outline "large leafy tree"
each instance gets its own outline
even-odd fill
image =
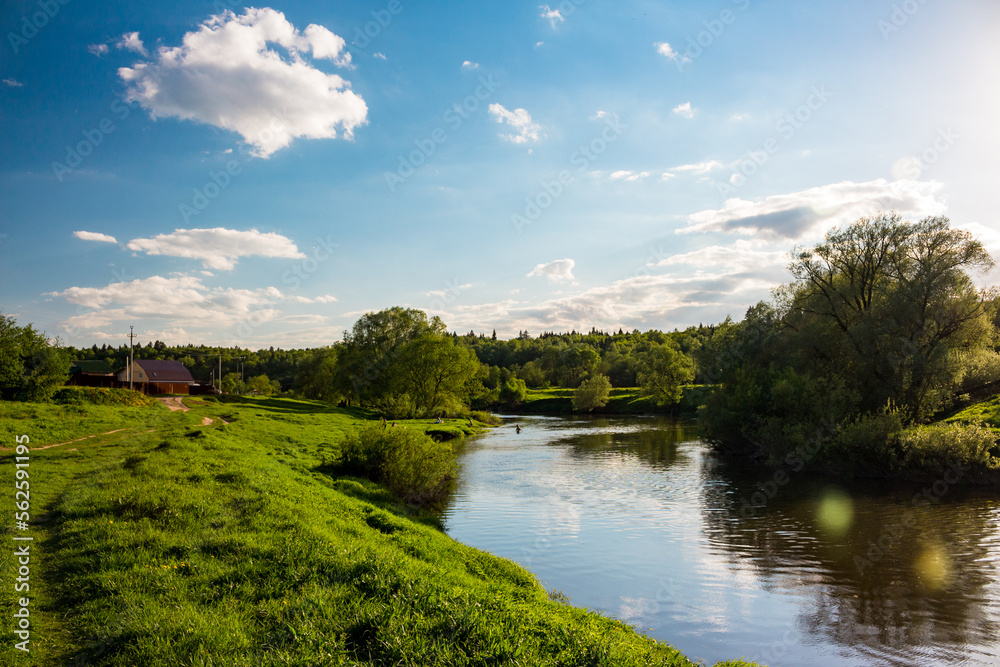
[[[343,344],[339,346],[335,372],[337,389],[344,395],[388,413],[402,416],[423,415],[454,410],[466,400],[470,383],[479,371],[479,361],[471,351],[455,342],[447,333],[444,323],[437,317],[430,318],[422,311],[397,307],[363,316],[345,336]]]
[[[790,269],[797,280],[783,291],[786,324],[795,334],[795,350],[800,367],[823,376],[840,375],[848,380],[860,397],[860,409],[870,411],[894,402],[913,420],[927,415],[941,406],[956,373],[953,351],[986,348],[993,343],[994,330],[985,304],[989,295],[977,289],[969,274],[988,271],[995,264],[981,243],[965,231],[952,229],[947,218],[933,217],[909,224],[893,213],[860,220],[845,229],[831,231],[822,244],[798,252]]]
[[[19,327],[13,317],[0,315],[0,397],[7,400],[39,401],[45,399],[67,381],[70,361],[67,352],[57,346],[30,325]]]
[[[644,394],[653,398],[657,405],[664,406],[676,403],[680,400],[682,393],[682,385],[689,383],[694,379],[694,366],[690,358],[676,349],[669,343],[655,345],[641,356],[637,377]]]

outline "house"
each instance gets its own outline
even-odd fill
[[[108,362],[101,360],[78,360],[71,362],[69,371],[70,377],[66,384],[72,386],[110,387],[115,385],[115,376],[113,368]]]
[[[134,360],[132,364],[132,375],[131,380],[134,388],[148,394],[189,394],[191,386],[196,383],[189,370],[179,361],[165,360]],[[118,381],[127,387],[129,382],[129,366],[117,374]]]

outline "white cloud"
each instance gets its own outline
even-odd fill
[[[497,135],[508,141],[519,144],[538,141],[540,137],[541,127],[532,121],[531,115],[524,109],[520,108],[510,111],[499,104],[495,103],[490,105],[489,112],[499,124],[507,123],[515,132],[511,134],[501,134]]]
[[[694,118],[694,110],[690,101],[677,106],[673,109],[673,113],[689,119]]]
[[[384,53],[378,52],[377,52],[373,54],[373,58],[379,59],[385,61],[387,61],[387,57]]]
[[[664,172],[661,176],[661,181],[665,182],[670,180],[674,178],[676,178],[676,174],[669,172]]]
[[[322,303],[326,304],[338,302],[337,298],[331,295],[323,295],[313,299],[318,303]]]
[[[117,70],[127,85],[127,100],[137,102],[155,118],[170,117],[196,121],[239,133],[259,157],[266,157],[300,137],[315,139],[353,136],[353,130],[367,121],[367,106],[362,98],[349,89],[351,84],[336,74],[328,74],[312,66],[303,55],[310,52],[314,58],[328,59],[340,66],[349,66],[351,57],[342,38],[315,23],[300,32],[281,13],[269,8],[249,8],[239,16],[228,10],[205,21],[198,30],[186,33],[180,47],[160,47],[154,63],[139,63]],[[289,54],[287,59],[268,44],[280,46]]]
[[[2,83],[9,87],[16,88],[23,87],[22,83],[14,79],[10,78],[2,78]]]
[[[149,54],[140,38],[138,32],[124,33],[121,38],[115,44],[118,49],[125,49],[147,57]]]
[[[571,283],[576,281],[572,271],[575,265],[575,261],[571,259],[563,259],[537,265],[526,277],[546,277],[550,282],[559,283]]]
[[[620,171],[616,171],[610,174],[610,180],[614,181],[621,180],[632,182],[644,179],[651,175],[649,171],[637,172],[622,170]]]
[[[109,52],[109,48],[107,44],[100,43],[102,44],[92,44],[87,47],[88,52],[98,57],[101,57]]]
[[[549,21],[552,28],[555,29],[566,20],[562,14],[559,9],[553,9],[548,5],[540,5],[541,17]]]
[[[890,182],[884,179],[864,183],[844,182],[822,186],[795,193],[771,196],[753,202],[737,198],[727,200],[721,209],[701,211],[688,217],[688,225],[676,233],[719,232],[749,236],[754,235],[795,240],[821,235],[834,226],[845,226],[864,216],[892,210],[898,211],[904,217],[918,218],[943,214],[947,206],[937,197],[942,185],[936,182],[906,181]]]
[[[74,231],[73,234],[76,238],[87,241],[92,241],[110,243],[117,243],[117,240],[112,236],[100,233],[84,231]]]
[[[257,256],[276,258],[301,259],[305,257],[291,240],[277,233],[262,233],[254,229],[247,231],[214,228],[210,229],[179,229],[169,234],[160,234],[153,238],[132,240],[126,245],[130,250],[155,255],[161,255],[202,260],[206,269],[231,271],[240,257]]]
[[[462,63],[462,69],[466,71],[471,71],[479,69],[480,65],[477,63],[467,60]]]
[[[758,275],[766,274],[778,281],[784,273],[789,260],[787,250],[782,250],[759,240],[739,239],[728,245],[714,245],[690,252],[674,255],[661,260],[652,265],[661,267],[676,266],[685,266],[695,268],[695,273],[721,269],[736,273],[754,273]]]
[[[607,329],[657,328],[664,329],[705,321],[721,321],[728,314],[742,316],[748,305],[768,297],[771,289],[782,281],[745,272],[723,271],[693,275],[652,275],[647,272],[617,281],[609,285],[594,287],[581,292],[531,305],[511,300],[486,304],[456,305],[450,313],[441,313],[442,318],[454,330],[488,330],[495,327],[502,336],[514,336],[518,330],[527,330],[537,335],[542,330],[568,331],[572,329],[589,330],[591,326]]]
[[[168,277],[154,276],[149,278],[110,284],[101,288],[74,287],[58,292],[46,293],[50,296],[65,298],[69,303],[95,311],[70,317],[63,325],[73,329],[97,329],[130,319],[168,320],[180,325],[230,324],[253,315],[255,322],[271,321],[281,313],[269,307],[282,298],[281,292],[273,287],[254,290],[206,287],[199,278],[192,276],[180,276]]]
[[[657,52],[671,60],[677,60],[680,56],[671,46],[668,42],[660,42],[653,45],[656,47]]]
[[[724,164],[716,160],[709,160],[699,163],[687,164],[678,166],[671,169],[674,172],[688,172],[697,175],[702,175],[716,169],[725,168]]]

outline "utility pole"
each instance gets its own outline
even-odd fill
[[[243,395],[244,392],[243,373],[245,366],[244,360],[247,358],[244,356],[239,357],[240,363],[240,395]]]
[[[134,326],[130,326],[130,332],[129,336],[130,342],[130,349],[128,373],[129,383],[129,389],[133,390],[133,367],[134,363],[133,354],[133,341],[136,336],[134,333]]]
[[[219,382],[219,393],[222,394],[222,352],[220,347],[219,358],[219,370],[218,374]]]

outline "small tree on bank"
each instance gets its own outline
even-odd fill
[[[574,410],[591,412],[595,409],[602,408],[607,404],[611,388],[611,383],[608,377],[600,374],[583,381],[574,393],[572,401]]]

